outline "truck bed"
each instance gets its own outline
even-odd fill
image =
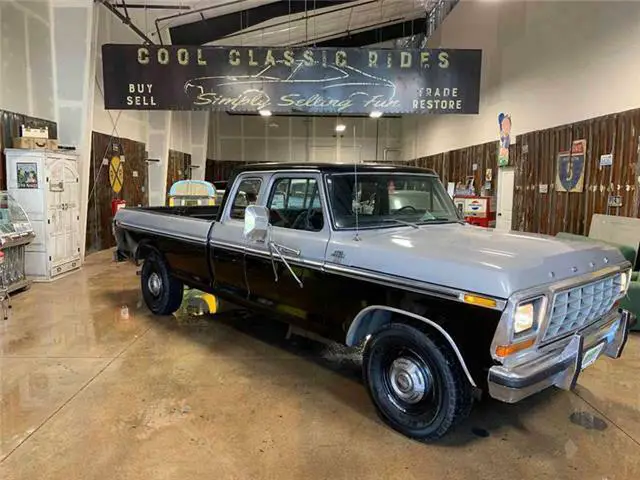
[[[201,206],[181,207],[145,207],[120,209],[114,217],[117,246],[115,257],[119,260],[130,258],[139,259],[140,247],[157,249],[164,257],[175,276],[189,284],[201,288],[207,288],[210,284],[211,278],[207,256],[207,244],[209,232],[215,222],[219,207],[215,206]]]
[[[123,255],[128,256],[134,252],[138,242],[144,238],[159,240],[163,238],[174,242],[184,243],[184,248],[189,248],[187,244],[198,246],[206,246],[209,231],[217,216],[219,206],[199,206],[187,207],[181,206],[179,207],[151,207],[125,208],[118,211],[115,216],[114,221],[118,229],[118,248]]]

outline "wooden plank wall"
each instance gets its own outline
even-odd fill
[[[596,118],[572,124],[524,134],[518,137],[518,149],[512,157],[515,170],[514,214],[514,229],[530,232],[554,235],[560,231],[588,235],[592,215],[598,213],[623,216],[638,217],[639,208],[638,155],[638,137],[640,133],[640,109]],[[558,152],[570,150],[572,141],[586,139],[586,149],[584,184],[583,192],[558,192],[555,188]],[[622,208],[607,207],[610,194],[622,196]],[[599,167],[600,155],[613,153],[613,166]],[[548,193],[540,193],[540,185],[547,185]]]
[[[177,181],[191,178],[191,155],[189,154],[173,150],[169,150],[169,154],[167,176],[167,194],[173,184]]]
[[[20,126],[23,125],[34,128],[41,128],[48,127],[49,131],[49,138],[53,139],[57,139],[57,124],[53,121],[31,117],[21,114],[0,110],[0,190],[6,189],[6,161],[4,153],[4,148],[13,148],[13,138],[20,136]]]
[[[445,186],[450,182],[464,182],[468,176],[474,176],[474,183],[477,193],[480,193],[480,189],[485,182],[486,169],[492,169],[491,193],[495,195],[497,184],[497,154],[498,142],[495,141],[420,158],[409,163],[413,165],[432,169],[437,172]],[[474,170],[474,163],[477,168]]]
[[[128,206],[148,206],[148,189],[147,166],[145,152],[145,144],[124,138],[113,137],[93,131],[90,172],[86,244],[87,253],[101,250],[115,246],[115,242],[111,229],[112,214],[111,209],[111,200],[116,199],[122,199],[126,201]],[[113,191],[109,178],[109,165],[104,165],[103,160],[109,160],[119,153],[125,160],[123,167],[124,179],[121,191],[117,193]]]

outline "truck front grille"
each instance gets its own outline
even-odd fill
[[[621,274],[617,273],[590,283],[558,292],[554,296],[549,320],[542,341],[544,343],[573,332],[589,325],[611,310],[618,296],[621,286]]]

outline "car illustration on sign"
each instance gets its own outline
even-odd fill
[[[294,66],[286,66],[283,61],[278,61],[275,66],[269,65],[254,74],[209,76],[190,79],[184,85],[184,91],[195,105],[228,105],[230,110],[255,110],[270,107],[275,101],[279,107],[301,108],[320,110],[330,108],[340,111],[345,110],[355,101],[366,102],[373,99],[386,105],[393,105],[396,94],[396,85],[391,80],[365,72],[352,66],[323,65],[318,62],[311,66],[305,65],[302,60],[294,62]],[[277,84],[278,98],[269,98],[264,86]],[[272,86],[269,91],[274,91]]]

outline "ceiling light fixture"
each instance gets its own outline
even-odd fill
[[[382,117],[383,113],[384,112],[378,111],[373,111],[370,113],[370,117],[376,119]]]
[[[273,114],[272,113],[270,110],[262,109],[263,110],[259,110],[259,114],[264,117],[269,117]]]
[[[338,132],[344,132],[346,129],[346,125],[342,124],[337,124],[335,128],[335,131]]]

